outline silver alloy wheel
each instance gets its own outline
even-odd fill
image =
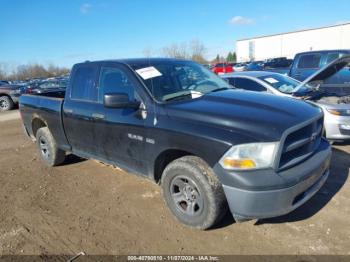
[[[42,155],[44,158],[45,159],[49,159],[50,157],[50,153],[48,143],[45,137],[41,136],[39,140],[40,144],[40,148]]]
[[[204,200],[195,182],[191,178],[181,175],[175,177],[172,181],[170,185],[170,190],[172,199],[174,202],[178,210],[183,213],[189,216],[196,216],[200,215],[204,207]]]
[[[7,100],[3,98],[0,98],[0,109],[3,110],[7,110],[9,108],[9,104]]]

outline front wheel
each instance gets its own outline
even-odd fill
[[[163,173],[161,184],[164,198],[170,210],[177,219],[184,224],[195,228],[204,230],[210,228],[216,223],[220,221],[227,211],[227,203],[221,183],[208,165],[200,158],[193,156],[185,156],[170,163],[166,168]]]
[[[50,166],[56,166],[64,162],[65,158],[65,152],[57,147],[57,144],[50,131],[47,127],[43,127],[38,130],[36,136],[36,140],[38,148],[42,158],[47,165]]]
[[[12,99],[10,97],[6,96],[1,96],[0,99],[0,111],[8,111],[13,109],[14,107],[14,103]]]

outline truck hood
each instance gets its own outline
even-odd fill
[[[196,99],[168,104],[166,106],[167,113],[170,118],[185,121],[189,124],[203,124],[216,128],[225,129],[233,133],[237,133],[254,138],[254,141],[279,141],[282,135],[287,129],[321,115],[321,109],[316,106],[310,104],[293,98],[281,97],[268,94],[237,90],[228,90],[215,93],[210,93]]]
[[[322,83],[322,82],[336,74],[350,63],[350,55],[347,55],[335,60],[324,67],[317,71],[298,85],[294,90],[295,93],[299,91],[300,89],[308,84],[312,83],[317,81]],[[350,81],[350,78],[346,80]]]

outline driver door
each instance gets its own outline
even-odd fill
[[[138,109],[126,108],[108,108],[104,107],[104,113],[100,116],[100,120],[95,122],[96,143],[98,144],[99,156],[108,161],[133,170],[142,173],[146,167],[144,158],[145,138],[145,131],[144,120]],[[130,70],[123,65],[119,64],[108,64],[101,67],[98,83],[99,87],[99,102],[103,105],[103,98],[106,93],[124,93],[128,95],[130,100],[137,100],[141,102],[137,90],[139,84]]]

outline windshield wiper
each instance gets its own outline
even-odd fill
[[[215,92],[222,91],[230,89],[231,89],[233,88],[224,87],[220,87],[222,88],[218,88],[211,91],[209,93]]]
[[[185,93],[172,97],[165,99],[165,101],[177,100],[178,99],[190,96],[191,97],[192,97],[192,93],[190,91],[189,93]]]

